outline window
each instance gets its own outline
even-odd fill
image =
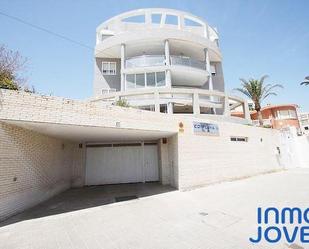
[[[127,74],[126,77],[126,87],[129,89],[135,88],[135,74]]]
[[[145,75],[144,73],[142,74],[136,74],[136,88],[141,88],[145,87]]]
[[[248,137],[243,137],[231,136],[230,139],[230,141],[237,142],[248,142]]]
[[[147,86],[153,87],[156,86],[155,73],[147,73]]]
[[[136,88],[155,87],[161,87],[166,85],[165,80],[165,72],[151,72],[151,73],[131,74],[127,74],[126,77],[126,88],[129,89]]]
[[[167,113],[168,112],[167,108],[167,104],[160,104],[160,112],[163,113]]]
[[[156,75],[156,80],[157,86],[165,86],[165,72],[157,72]]]
[[[103,75],[116,75],[116,62],[108,62],[104,61],[103,63],[102,61],[102,71]]]
[[[280,119],[297,119],[297,115],[295,110],[280,110],[278,111],[277,112],[277,118]]]

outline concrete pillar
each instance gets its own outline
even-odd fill
[[[170,88],[172,87],[171,76],[171,71],[168,69],[166,72],[166,85],[169,89]]]
[[[211,90],[212,92],[213,88],[213,84],[211,70],[210,65],[210,61],[208,48],[206,48],[204,49],[205,57],[206,70],[209,74],[209,90]]]
[[[124,75],[125,63],[126,57],[125,44],[121,44],[121,71],[120,69],[121,77],[121,91],[125,91],[125,73]]]
[[[164,27],[165,25],[166,17],[166,13],[162,13],[160,24],[160,27]]]
[[[151,25],[152,22],[151,13],[149,10],[146,10],[145,13],[145,22],[147,25]]]
[[[170,56],[169,41],[167,40],[164,41],[165,57],[166,65],[169,66],[170,66]]]
[[[181,30],[184,28],[184,15],[179,15],[178,18],[178,29]]]
[[[167,113],[169,114],[173,114],[173,103],[172,102],[168,102],[167,105]]]
[[[154,98],[155,112],[160,112],[160,107],[159,98],[159,94],[158,90],[155,90],[154,93]]]
[[[229,101],[228,95],[225,95],[224,100],[224,115],[229,117],[230,116],[230,112]]]
[[[249,121],[251,121],[250,112],[247,100],[244,100],[243,105],[244,116],[246,120],[247,119]]]
[[[143,183],[147,182],[146,181],[146,176],[145,172],[146,170],[146,166],[144,152],[144,141],[142,141],[141,144],[142,163],[143,163],[142,168],[142,175]]]
[[[200,114],[200,109],[199,100],[199,96],[197,92],[194,92],[193,95],[193,105],[192,103],[193,107],[193,114],[198,115],[196,114]]]

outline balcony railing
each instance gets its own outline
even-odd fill
[[[142,56],[132,57],[127,59],[126,62],[126,68],[142,67],[153,66],[161,66],[165,65],[165,56],[161,55],[144,55]]]
[[[179,56],[171,56],[171,64],[174,65],[179,65],[192,67],[204,70],[206,70],[206,66],[205,62],[193,59],[189,57]]]
[[[132,57],[127,59],[126,62],[126,68],[142,67],[155,66],[162,66],[166,65],[165,56],[163,55],[144,55],[142,56]],[[205,62],[194,59],[189,57],[179,56],[171,56],[170,59],[171,61],[171,65],[178,65],[185,66],[206,70],[206,66]]]

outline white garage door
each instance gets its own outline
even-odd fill
[[[158,165],[157,144],[145,144],[145,146],[141,146],[140,144],[132,144],[128,145],[104,145],[98,146],[90,145],[87,147],[86,164],[86,185],[116,184],[119,183],[129,183],[151,181],[159,181],[159,175]]]

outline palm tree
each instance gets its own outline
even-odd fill
[[[309,85],[309,76],[308,76],[306,77],[305,77],[304,81],[300,84],[302,85]]]
[[[276,88],[282,88],[284,87],[280,84],[265,84],[264,82],[267,77],[268,79],[268,75],[263,75],[260,80],[251,78],[249,80],[241,79],[240,80],[242,83],[240,88],[233,89],[242,93],[252,100],[254,104],[254,109],[257,111],[259,123],[262,127],[263,123],[263,120],[261,112],[261,102],[266,98],[272,95],[275,96],[278,94],[273,90]]]

